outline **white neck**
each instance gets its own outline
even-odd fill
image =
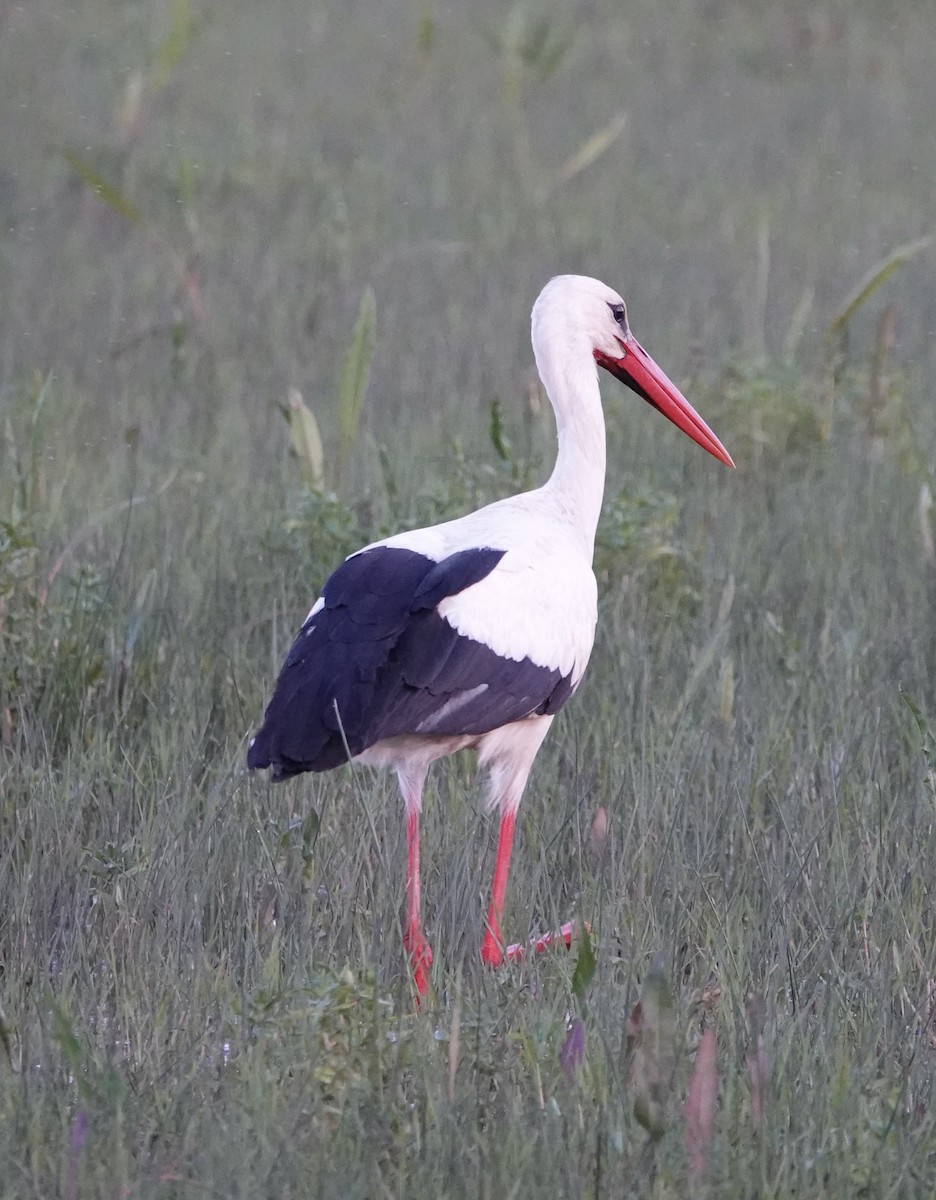
[[[562,516],[581,536],[591,556],[603,499],[606,464],[605,423],[601,403],[596,365],[590,347],[582,343],[563,342],[534,346],[538,370],[553,406],[557,422],[558,452],[554,470],[542,490],[558,507]]]

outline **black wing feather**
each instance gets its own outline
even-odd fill
[[[324,606],[307,619],[288,654],[260,729],[248,748],[249,768],[273,767],[273,778],[332,768],[386,738],[404,734],[477,735],[534,713],[554,713],[573,691],[570,678],[531,661],[503,658],[485,645],[458,633],[437,611],[438,603],[488,576],[506,552],[489,547],[462,551],[439,562],[403,548],[375,547],[346,560],[324,585]]]

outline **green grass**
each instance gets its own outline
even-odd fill
[[[453,12],[407,3],[319,11],[301,3],[144,6],[40,1],[0,16],[0,432],[0,1197],[767,1196],[929,1196],[936,1167],[936,962],[932,884],[936,839],[936,567],[933,561],[933,250],[919,254],[867,298],[834,348],[825,335],[864,276],[898,247],[933,231],[936,40],[926,4],[695,5],[480,6]],[[582,945],[490,974],[477,959],[495,836],[467,758],[435,768],[424,823],[424,903],[436,956],[430,1002],[415,1010],[402,949],[404,823],[393,780],[362,768],[274,787],[243,772],[244,750],[292,634],[330,568],[348,551],[389,530],[441,519],[542,478],[552,456],[553,424],[529,386],[528,310],[537,290],[555,270],[591,271],[624,290],[638,335],[709,420],[739,464],[727,473],[613,383],[606,391],[611,469],[597,553],[602,618],[590,674],[540,754],[521,813],[504,930],[517,939],[575,917],[592,923],[595,961]],[[719,1102],[694,1169],[686,1138],[696,1045],[714,1030]],[[325,441],[325,495],[312,491],[281,411],[299,387]],[[366,349],[347,353],[368,286],[376,302],[376,342],[363,410],[353,412]],[[584,1058],[570,1062],[569,1020],[583,1022]],[[656,1071],[654,1139],[640,1123]]]

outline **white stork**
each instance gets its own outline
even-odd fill
[[[617,377],[724,464],[735,465],[719,440],[631,334],[622,297],[595,279],[569,275],[552,278],[538,297],[532,312],[532,342],[538,371],[556,414],[558,457],[550,479],[537,490],[502,499],[457,520],[392,536],[351,555],[327,580],[286,658],[262,726],[249,745],[248,767],[271,767],[273,780],[332,768],[350,760],[395,769],[407,814],[408,856],[406,942],[418,995],[426,993],[432,953],[422,928],[420,906],[419,827],[423,786],[432,761],[468,747],[477,751],[479,765],[489,770],[488,805],[499,810],[500,823],[491,898],[481,950],[482,961],[492,966],[523,953],[520,945],[505,948],[500,929],[517,810],[536,754],[556,714],[580,684],[593,646],[597,615],[597,586],[591,563],[605,480],[605,430],[596,364]],[[572,925],[559,932],[568,944]]]

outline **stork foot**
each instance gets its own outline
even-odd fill
[[[481,952],[482,961],[488,966],[495,967],[499,966],[505,961],[518,961],[524,957],[528,951],[537,954],[544,952],[550,945],[561,944],[570,949],[577,927],[576,922],[568,922],[558,930],[549,932],[537,938],[531,939],[529,943],[517,943],[503,947],[499,939],[488,929],[485,934]],[[587,924],[583,927],[590,932],[590,928]]]

